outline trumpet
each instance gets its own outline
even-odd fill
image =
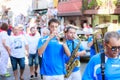
[[[59,33],[58,32],[58,37],[60,42],[64,42],[66,40],[64,32],[63,31]]]

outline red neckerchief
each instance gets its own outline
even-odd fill
[[[17,34],[12,34],[15,36],[19,36],[20,34],[15,35]]]
[[[10,25],[9,24],[9,29],[12,30],[12,26]]]
[[[30,33],[29,35],[31,36],[35,36],[35,33],[33,34]]]

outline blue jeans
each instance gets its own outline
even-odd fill
[[[10,56],[12,66],[13,70],[13,71],[17,70],[17,63],[18,65],[19,63],[20,69],[24,69],[25,67],[25,58],[24,57],[22,58],[17,58]]]
[[[29,58],[28,56],[29,62],[29,66],[33,66],[34,63],[36,67],[37,65],[38,67],[39,62],[38,58],[38,54],[37,53],[35,54],[29,54]]]

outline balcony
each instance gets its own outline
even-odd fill
[[[89,2],[88,0],[84,0],[83,3],[84,4],[83,7],[84,12],[82,13],[87,14],[120,14],[120,0],[92,0]]]

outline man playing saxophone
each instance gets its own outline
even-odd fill
[[[80,44],[78,39],[77,38],[76,40],[74,36],[76,35],[76,29],[73,27],[70,26],[66,28],[65,31],[66,42],[69,49],[71,53],[71,56],[69,57],[65,55],[65,64],[69,63],[69,59],[71,59],[71,57],[74,57],[72,54],[78,44],[78,49],[77,50],[79,51],[75,52],[75,58],[74,58],[72,62],[71,60],[71,63],[75,61],[76,60],[80,61],[80,56],[83,56],[86,52],[83,46],[81,45],[83,44]],[[72,71],[69,77],[65,78],[65,80],[81,80],[80,66],[75,66]],[[66,64],[66,68],[70,67],[70,64],[68,67]]]

